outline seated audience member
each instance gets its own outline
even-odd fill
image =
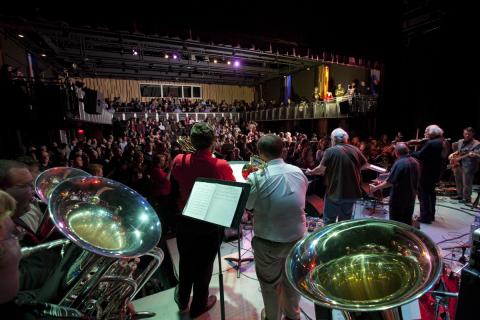
[[[94,176],[104,177],[103,176],[103,165],[97,163],[93,163],[89,165],[86,171]]]
[[[88,319],[75,309],[67,308],[40,302],[33,300],[25,300],[21,296],[17,296],[20,288],[20,276],[19,263],[21,258],[21,254],[17,231],[15,225],[10,217],[16,212],[15,201],[10,195],[3,191],[0,191],[0,273],[2,276],[2,281],[0,281],[0,314],[6,319],[25,320],[48,319]]]
[[[30,156],[20,156],[22,157],[18,157],[16,160],[26,165],[28,168],[34,180],[36,179],[40,172],[39,165],[38,161],[37,161]]]
[[[12,220],[18,230],[23,236],[20,242],[22,246],[35,246],[41,242],[36,231],[43,216],[40,212],[32,211],[31,206],[31,202],[33,195],[32,183],[33,181],[32,177],[26,166],[19,162],[8,160],[0,160],[0,188],[6,192],[16,200],[16,208],[12,216]],[[25,290],[35,289],[44,285],[46,280],[50,274],[53,267],[56,265],[60,258],[59,252],[54,250],[47,250],[47,251],[32,255],[27,258],[22,260],[20,264],[20,289]]]

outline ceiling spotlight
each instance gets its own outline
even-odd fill
[[[217,61],[219,60],[215,59],[213,61],[215,64],[219,62]]]
[[[24,35],[22,34],[18,34],[19,39],[20,38],[24,38]]]
[[[170,58],[169,57],[168,53],[167,55],[166,53],[164,57],[166,58],[164,59],[166,59]]]
[[[46,57],[47,55],[44,53],[41,54],[42,57]]]
[[[234,67],[238,67],[237,68],[240,66],[240,61],[236,60],[234,62]]]
[[[138,51],[136,49],[132,49],[132,55],[137,56],[138,55]]]
[[[175,54],[173,54],[173,59],[177,60],[176,59],[179,57]]]
[[[231,65],[231,61],[230,60],[226,62],[228,63],[226,64]]]

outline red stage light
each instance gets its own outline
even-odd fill
[[[84,130],[82,129],[78,129],[77,131],[79,135],[83,135],[84,134]]]

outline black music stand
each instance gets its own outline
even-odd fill
[[[237,230],[238,236],[238,257],[229,257],[223,258],[227,261],[232,264],[237,271],[237,278],[240,278],[241,270],[241,266],[243,262],[250,262],[255,261],[253,257],[242,258],[241,251],[241,241],[243,238],[242,226],[241,221]],[[237,182],[242,182],[246,181],[242,174],[242,170],[244,165],[248,163],[247,161],[229,161],[230,166],[232,167],[233,173],[235,177]]]
[[[223,233],[221,232],[222,227],[239,228],[240,223],[248,198],[250,190],[250,184],[244,183],[205,178],[197,178],[193,187],[182,215],[213,224],[218,226],[219,243],[222,242]],[[220,244],[217,253],[218,257],[219,271],[220,302],[221,306],[221,319],[225,320],[225,304],[224,299],[223,276],[221,261]]]
[[[234,267],[237,271],[237,278],[240,278],[241,270],[241,266],[243,262],[250,262],[254,261],[254,257],[250,257],[242,258],[241,251],[241,242],[243,237],[242,235],[243,233],[241,229],[241,221],[238,225],[238,257],[228,257],[224,258],[225,260],[230,262],[231,263],[235,263]]]

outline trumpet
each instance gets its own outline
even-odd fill
[[[267,163],[263,160],[257,155],[252,155],[249,162],[244,165],[242,169],[242,175],[245,180],[246,180],[250,173],[255,172],[259,170],[263,170],[267,167]]]

